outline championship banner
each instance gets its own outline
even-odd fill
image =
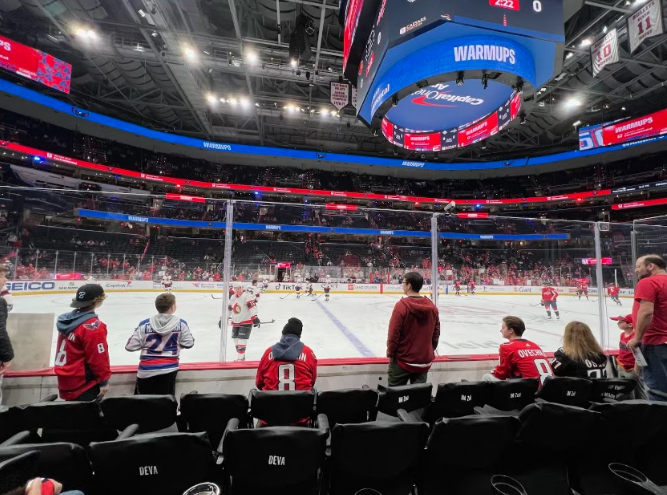
[[[614,28],[603,37],[591,45],[591,60],[593,76],[597,76],[607,65],[619,62],[619,57],[618,34],[617,29]]]
[[[627,18],[627,28],[629,47],[631,54],[635,52],[642,42],[649,38],[660,35],[664,32],[662,11],[661,0],[651,0]]]
[[[345,107],[350,103],[350,97],[349,92],[350,88],[349,84],[345,83],[331,82],[331,92],[330,100],[333,106],[339,111]]]

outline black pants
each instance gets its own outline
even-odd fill
[[[147,378],[137,378],[135,390],[135,395],[175,395],[175,383],[178,370],[172,372]]]
[[[81,401],[90,402],[96,400],[100,392],[100,388],[97,384],[81,394],[74,399],[71,400],[76,401]]]
[[[418,372],[416,373],[405,370],[392,358],[389,363],[388,372],[388,386],[392,387],[405,385],[409,383],[412,384],[426,383],[427,377],[427,372]]]

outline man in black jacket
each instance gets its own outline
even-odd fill
[[[11,364],[14,357],[13,349],[9,337],[6,326],[8,313],[7,303],[3,297],[0,297],[0,404],[2,404],[2,381],[4,373]],[[0,288],[4,288],[7,281],[6,275],[7,271],[6,267],[4,265],[0,265]]]

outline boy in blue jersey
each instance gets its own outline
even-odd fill
[[[175,382],[178,371],[180,350],[193,348],[194,339],[186,321],[175,315],[176,309],[176,300],[174,295],[170,293],[162,293],[156,299],[155,304],[158,314],[148,319],[141,321],[128,341],[125,347],[128,351],[141,351],[135,394],[168,394],[175,395]]]

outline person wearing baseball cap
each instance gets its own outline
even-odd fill
[[[103,397],[109,389],[109,381],[111,374],[107,337],[107,328],[94,311],[103,304],[106,297],[103,288],[96,284],[85,284],[78,289],[70,305],[74,311],[60,315],[57,320],[58,339],[54,367],[58,380],[59,397],[67,401],[91,401]]]
[[[610,319],[617,322],[619,329],[623,332],[620,337],[619,352],[617,359],[618,371],[619,378],[633,379],[638,383],[634,391],[634,398],[646,400],[647,397],[642,380],[639,375],[637,367],[635,365],[635,357],[628,345],[628,343],[635,335],[633,326],[634,322],[632,314],[623,316],[611,317]]]

